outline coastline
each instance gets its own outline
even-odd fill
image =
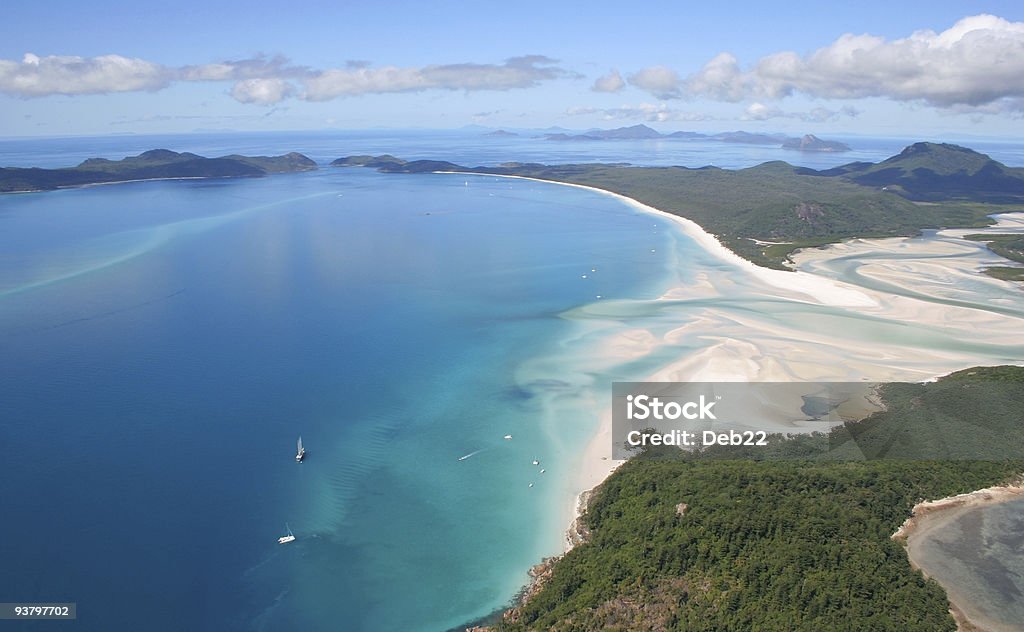
[[[939,531],[965,514],[983,507],[1024,499],[1024,475],[1008,485],[996,486],[931,501],[925,500],[912,507],[911,516],[890,537],[903,545],[912,568],[921,572],[927,579],[931,576],[921,563],[921,553],[916,545],[933,537],[935,532]],[[988,620],[977,614],[972,613],[972,600],[959,593],[956,586],[948,586],[937,578],[933,578],[945,589],[950,606],[950,613],[957,622],[958,630],[965,632],[1003,629],[999,623]]]
[[[706,253],[745,276],[761,295],[812,305],[851,309],[857,313],[946,330],[959,337],[968,338],[983,327],[995,344],[1014,344],[1021,325],[1019,319],[959,305],[943,305],[941,309],[914,297],[921,278],[902,284],[907,296],[848,283],[819,272],[817,266],[833,258],[848,258],[857,246],[873,252],[882,243],[900,249],[910,238],[897,237],[873,240],[854,240],[799,252],[798,270],[788,271],[763,268],[733,252],[694,221],[645,204],[621,194],[596,187],[516,175],[439,171],[439,174],[516,179],[572,187],[614,197],[636,211],[671,221]],[[937,352],[901,365],[893,360],[891,345],[878,343],[844,367],[835,367],[833,349],[842,348],[842,342],[802,330],[800,342],[807,348],[797,348],[792,338],[793,332],[775,324],[737,318],[733,313],[728,320],[738,335],[731,338],[726,330],[715,337],[716,343],[660,367],[639,381],[741,381],[858,380],[870,375],[871,381],[930,381],[954,371],[986,363],[985,359]],[[584,449],[573,485],[572,498],[565,510],[564,554],[573,547],[572,526],[583,512],[582,496],[599,485],[625,461],[611,459],[611,413],[607,410],[600,415],[596,431]],[[598,360],[644,357],[714,323],[708,318],[698,318],[660,335],[640,327],[617,331],[607,348],[595,353]],[[666,303],[696,296],[715,296],[717,279],[700,278],[695,284],[667,288],[654,302]],[[933,256],[958,251],[956,245],[930,244],[926,255]],[[579,308],[586,317],[601,316],[600,307],[606,308],[612,300]],[[1010,284],[977,274],[975,266],[957,272],[982,279],[983,283]],[[936,278],[935,288],[946,287],[948,279]],[[922,274],[936,276],[933,267],[924,266]],[[971,250],[984,251],[984,244],[978,244]],[[770,340],[751,342],[759,335]]]
[[[915,505],[911,511],[911,515],[893,534],[891,538],[898,541],[907,542],[913,537],[922,537],[937,527],[936,520],[940,515],[946,521],[954,510],[961,510],[1024,498],[1024,477],[1010,485],[990,487],[935,500],[924,500]]]
[[[760,280],[778,289],[797,290],[807,302],[820,302],[822,297],[828,298],[827,304],[841,306],[867,306],[876,305],[875,301],[853,288],[841,287],[827,279],[798,271],[791,272],[764,268],[744,259],[727,248],[712,234],[706,231],[694,221],[642,203],[625,195],[591,186],[513,175],[450,171],[437,172],[465,176],[510,178],[578,188],[613,197],[638,211],[674,222],[689,237],[707,252],[724,262],[740,267]],[[597,430],[584,450],[573,488],[573,497],[565,513],[563,547],[563,555],[579,543],[575,535],[575,525],[585,509],[585,497],[626,461],[612,459],[612,419],[610,411],[601,414]],[[670,288],[657,300],[671,300],[677,293],[679,288]],[[734,374],[717,376],[735,380]],[[695,358],[698,364],[706,362],[707,358]],[[665,379],[651,374],[650,380]],[[691,377],[697,377],[696,370]]]
[[[562,317],[608,323],[602,333],[610,333],[599,349],[589,351],[588,360],[597,367],[656,356],[695,336],[711,343],[670,356],[637,381],[928,381],[972,365],[1021,364],[1019,350],[1007,349],[1005,357],[992,357],[989,346],[1017,346],[1024,310],[992,310],[975,297],[974,303],[945,295],[954,284],[948,274],[946,256],[982,252],[983,246],[967,248],[961,243],[921,240],[921,261],[909,267],[908,260],[876,263],[876,276],[886,282],[880,285],[850,283],[826,268],[829,262],[852,259],[880,248],[902,250],[910,239],[854,240],[798,252],[796,271],[765,269],[735,254],[694,221],[647,205],[623,195],[595,187],[520,176],[458,172],[436,172],[481,177],[512,178],[573,187],[615,197],[637,211],[668,220],[712,258],[731,269],[727,275],[701,275],[691,281],[672,284],[655,300],[625,302],[659,310],[698,299],[714,299],[722,295],[722,286],[733,285],[749,291],[756,300],[840,311],[844,318],[861,318],[870,323],[883,322],[892,327],[925,329],[947,341],[977,340],[979,330],[986,333],[978,348],[952,352],[922,341],[884,341],[844,340],[844,330],[825,327],[807,329],[774,319],[748,315],[744,310],[706,309],[696,315],[688,311],[666,329],[652,327],[627,309],[617,313],[615,300],[604,300],[571,310]],[[573,496],[564,509],[563,555],[582,540],[577,528],[588,495],[625,461],[612,460],[611,415],[608,410],[599,414],[598,426],[584,449],[574,476],[568,484]],[[982,276],[973,262],[957,262],[955,278],[978,280],[988,288],[1013,288],[1012,284]],[[548,572],[532,572],[524,596],[538,592]],[[559,556],[544,561],[545,570],[557,560]],[[787,428],[792,433],[811,429]],[[927,259],[941,257],[940,265]]]

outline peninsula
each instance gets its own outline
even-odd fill
[[[912,236],[925,229],[986,226],[992,223],[989,214],[1024,209],[1024,169],[1008,167],[982,153],[956,145],[921,142],[909,146],[899,154],[878,163],[857,162],[821,171],[775,161],[744,169],[728,170],[715,167],[640,167],[618,164],[568,164],[506,163],[496,166],[468,167],[440,160],[404,160],[391,155],[346,157],[333,161],[331,166],[366,166],[390,173],[461,172],[518,176],[594,187],[627,196],[642,203],[694,221],[737,254],[758,265],[787,270],[789,255],[800,248],[815,247],[852,238]]]
[[[0,192],[31,192],[94,184],[160,179],[193,178],[254,177],[280,173],[316,170],[317,164],[305,155],[294,152],[279,156],[244,156],[235,154],[217,158],[209,158],[186,152],[181,153],[163,149],[154,149],[141,154],[114,161],[102,158],[89,158],[75,167],[52,169],[7,167],[0,169]]]

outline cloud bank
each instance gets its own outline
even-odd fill
[[[163,90],[176,82],[232,82],[229,94],[239,102],[272,105],[290,97],[311,101],[321,101],[360,95],[432,90],[495,91],[531,88],[543,82],[574,75],[559,67],[557,61],[540,55],[512,57],[499,64],[466,63],[415,67],[372,67],[365,62],[350,62],[343,67],[320,70],[292,64],[284,57],[263,57],[201,65],[170,67],[140,59],[113,55],[85,58],[73,56],[38,56],[28,52],[21,61],[0,60],[0,92],[23,98],[43,97],[53,95],[82,95]]]
[[[996,16],[983,14],[964,18],[940,34],[930,30],[917,31],[905,38],[892,40],[870,35],[843,35],[829,45],[805,56],[792,52],[780,52],[762,58],[749,68],[743,69],[732,54],[722,53],[712,59],[699,71],[682,78],[669,68],[657,66],[642,70],[628,78],[631,84],[662,98],[702,97],[721,101],[736,102],[749,99],[779,99],[797,93],[828,99],[855,99],[877,97],[906,102],[921,102],[941,109],[993,111],[1021,110],[1024,99],[1024,22],[1011,22]]]

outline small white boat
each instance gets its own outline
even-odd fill
[[[286,524],[287,535],[278,538],[278,544],[284,544],[289,543],[295,540],[296,538],[287,523]]]
[[[297,448],[297,452],[295,458],[296,462],[303,462],[306,452],[302,444],[301,435],[298,439]]]
[[[506,440],[512,440],[513,436],[510,434],[506,434],[503,438]]]
[[[540,464],[539,460],[535,459],[531,462],[533,463],[531,464],[535,466]]]

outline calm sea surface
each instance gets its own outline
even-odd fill
[[[561,550],[566,485],[605,400],[588,398],[615,380],[645,375],[667,356],[606,371],[579,360],[599,345],[591,326],[564,314],[589,303],[617,300],[623,321],[646,317],[665,330],[694,307],[650,303],[670,283],[739,273],[704,252],[674,227],[601,194],[556,185],[479,176],[378,174],[370,170],[324,168],[316,172],[251,179],[133,183],[0,197],[0,466],[0,601],[75,601],[80,629],[445,630],[502,608],[525,582],[530,565]],[[582,144],[420,133],[210,135],[0,141],[0,164],[61,166],[96,155],[116,158],[156,147],[207,154],[304,152],[322,163],[349,153],[383,153],[485,165],[510,160],[578,161],[621,160],[642,164],[747,166],[775,158],[818,167],[887,157],[902,146],[896,141],[864,141],[860,151],[840,156],[798,154],[774,148],[680,141]],[[745,303],[742,284],[719,307],[747,314],[778,305]],[[800,303],[786,307],[833,323],[837,311]],[[300,434],[310,454],[302,465],[292,458]],[[286,547],[275,543],[288,524],[298,539]],[[1006,146],[1002,159],[1020,165],[1021,148]]]
[[[549,510],[577,450],[562,452],[540,421],[538,394],[572,385],[516,376],[523,362],[554,347],[572,326],[557,315],[600,294],[609,298],[650,296],[665,274],[665,256],[657,254],[673,237],[609,197],[552,185],[452,176],[389,177],[358,168],[255,179],[134,183],[0,198],[0,375],[3,519],[0,523],[0,594],[8,601],[77,601],[80,626],[91,629],[254,629],[441,630],[504,606],[526,580],[528,566],[559,550],[563,513]],[[584,412],[555,429],[568,443],[585,440],[596,422]],[[310,454],[301,466],[292,459],[300,433]],[[299,540],[285,548],[275,543],[288,523]],[[530,464],[542,458],[546,474]]]

